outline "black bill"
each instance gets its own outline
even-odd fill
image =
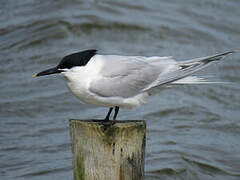
[[[48,75],[62,72],[60,69],[59,71],[57,67],[53,67],[55,68],[51,68],[46,70],[33,75],[34,78],[40,76]]]

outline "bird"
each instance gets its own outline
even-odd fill
[[[53,74],[60,74],[66,81],[67,86],[74,95],[83,102],[85,103],[109,108],[106,117],[102,120],[110,121],[110,117],[113,109],[114,109],[113,121],[115,121],[117,117],[120,108],[135,108],[147,102],[147,99],[151,96],[158,93],[162,88],[171,87],[172,85],[183,84],[196,84],[210,82],[205,79],[192,75],[196,72],[222,59],[229,54],[234,53],[234,51],[229,51],[215,55],[180,61],[176,61],[170,56],[152,56],[148,57],[142,56],[135,56],[113,55],[99,54],[97,50],[93,49],[73,53],[62,58],[58,65],[52,68],[45,70],[33,75],[33,77],[38,77]]]

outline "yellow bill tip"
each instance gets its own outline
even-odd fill
[[[37,76],[37,74],[35,74],[31,77],[36,78]]]

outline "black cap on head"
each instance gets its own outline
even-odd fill
[[[84,51],[68,55],[64,57],[58,65],[57,68],[60,69],[69,69],[75,66],[82,66],[86,65],[91,58],[96,54],[97,50],[88,50]]]
[[[35,77],[42,76],[52,74],[63,72],[61,69],[71,69],[73,67],[78,66],[82,66],[86,65],[93,56],[96,55],[97,51],[98,50],[85,50],[87,51],[83,51],[76,53],[71,54],[64,57],[57,66],[58,67],[51,68],[44,71],[38,73],[32,76]]]

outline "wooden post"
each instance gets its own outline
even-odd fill
[[[102,120],[70,120],[70,130],[72,146],[73,158],[74,180],[144,180],[144,165],[145,145],[146,125],[145,121],[112,121],[106,122]]]

